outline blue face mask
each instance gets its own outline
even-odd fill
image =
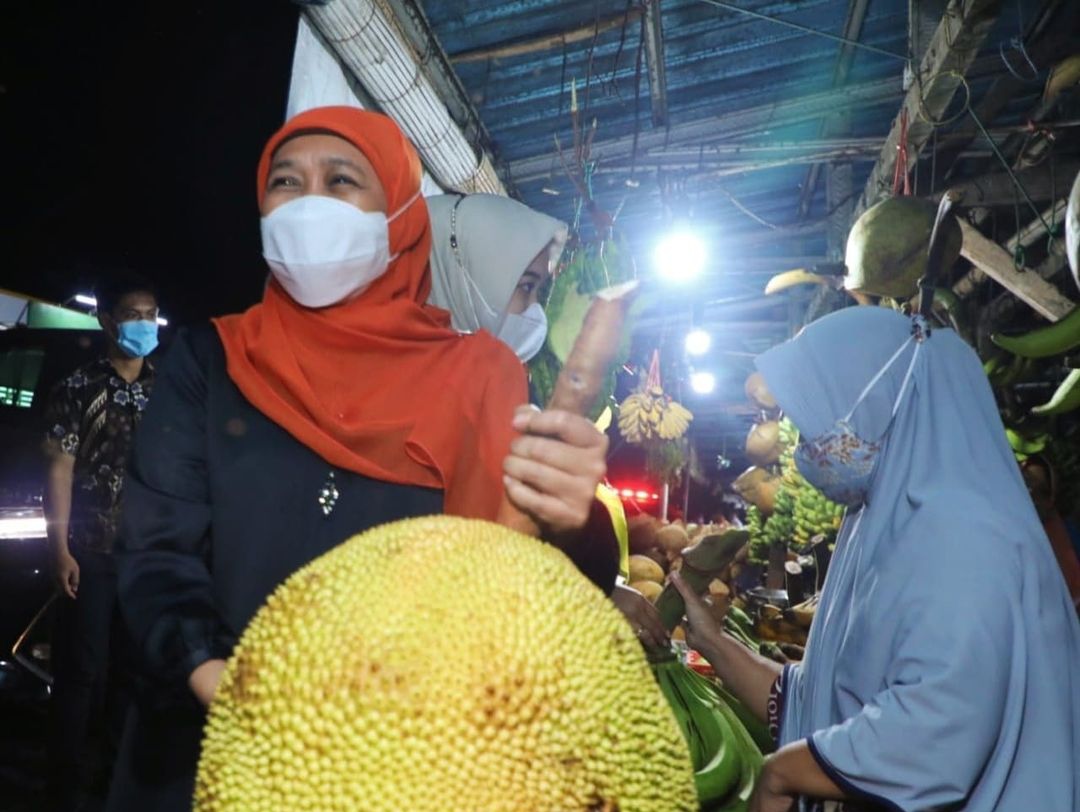
[[[150,354],[158,345],[158,326],[155,321],[141,320],[127,321],[118,323],[118,334],[117,343],[124,352],[133,357],[144,357]]]
[[[864,389],[847,415],[838,421],[831,430],[807,441],[800,442],[794,452],[794,461],[800,473],[814,487],[823,493],[829,500],[848,507],[858,507],[864,503],[872,481],[875,467],[888,427],[876,441],[869,441],[859,436],[850,422],[854,412],[885,373],[899,357],[909,343],[917,340],[913,337],[903,344]],[[916,342],[915,349],[892,410],[890,425],[897,412],[910,379],[921,344]]]

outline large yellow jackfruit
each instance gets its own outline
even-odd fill
[[[197,781],[196,808],[200,812],[384,811],[581,812],[673,812],[698,809],[690,756],[674,717],[653,679],[637,639],[620,613],[555,548],[489,523],[434,516],[386,525],[352,539],[296,573],[273,594],[242,636],[209,712]]]

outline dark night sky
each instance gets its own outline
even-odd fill
[[[8,209],[0,252],[0,286],[59,301],[90,287],[96,274],[117,264],[136,269],[160,284],[163,310],[176,321],[188,321],[244,308],[258,296],[263,276],[253,175],[262,144],[283,120],[298,11],[285,0],[218,0],[214,2],[116,4],[39,2],[9,5],[5,12],[3,84],[5,177],[9,180]]]

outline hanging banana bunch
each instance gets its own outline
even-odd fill
[[[659,362],[659,351],[654,351],[649,374],[644,386],[624,399],[619,408],[619,430],[626,441],[633,444],[643,445],[651,442],[676,440],[682,437],[688,429],[693,416],[689,410],[665,394],[660,383]]]

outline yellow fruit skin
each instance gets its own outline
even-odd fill
[[[659,583],[649,580],[642,580],[629,582],[629,586],[639,592],[653,604],[664,589]]]
[[[629,582],[646,581],[652,581],[662,585],[665,579],[665,573],[662,567],[650,557],[642,555],[630,555],[629,560]]]
[[[210,710],[196,784],[196,812],[320,812],[470,809],[485,812],[572,812],[606,808],[629,812],[689,812],[698,808],[689,753],[670,709],[656,685],[637,638],[619,611],[554,547],[486,522],[433,516],[386,525],[350,540],[293,575],[274,593],[243,634]]]

